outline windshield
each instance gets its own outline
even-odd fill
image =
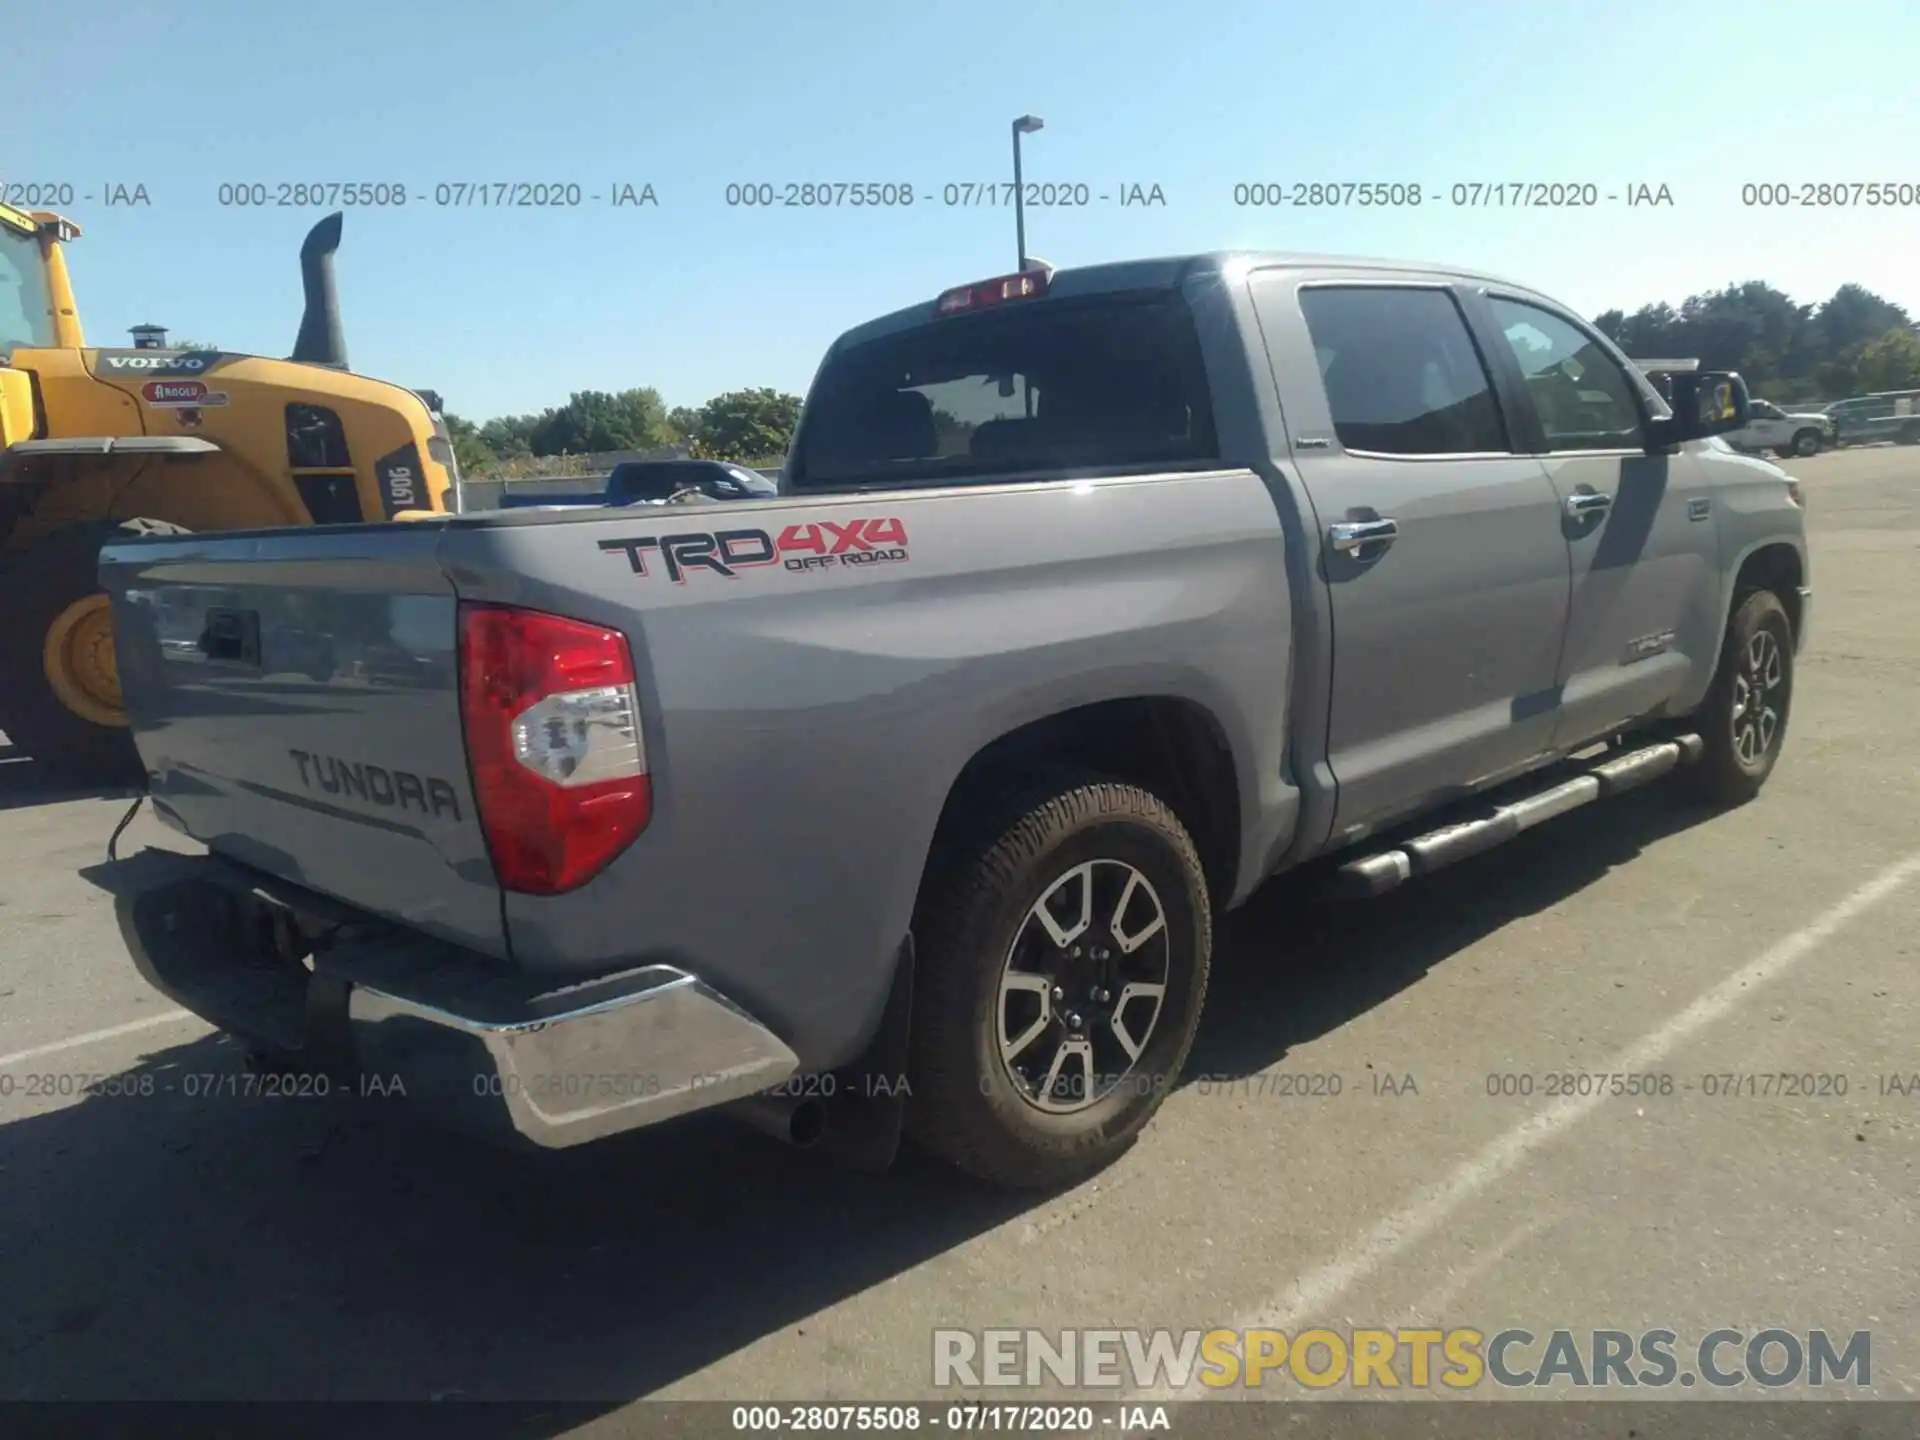
[[[51,307],[43,258],[37,238],[0,223],[0,356],[19,346],[47,347],[53,344]]]
[[[744,494],[751,496],[774,496],[778,494],[778,486],[766,477],[743,466],[725,466],[725,471],[736,481]]]
[[[1179,297],[1110,295],[1087,301],[1039,301],[931,323],[837,351],[826,363],[796,442],[790,474],[795,489],[1069,469],[1169,465],[1218,460],[1211,405],[1192,317]]]

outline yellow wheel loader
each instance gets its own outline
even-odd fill
[[[138,326],[130,349],[86,347],[61,245],[80,236],[79,226],[55,214],[0,206],[0,732],[43,766],[75,784],[109,785],[139,778],[140,768],[121,705],[111,612],[95,578],[99,549],[117,534],[381,521],[458,508],[458,475],[439,397],[349,372],[331,264],[343,221],[337,212],[314,226],[300,252],[306,306],[291,357],[166,349],[163,331]]]

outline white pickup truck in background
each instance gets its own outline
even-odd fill
[[[1790,412],[1764,399],[1752,398],[1749,402],[1749,419],[1746,425],[1725,435],[1726,441],[1737,449],[1750,452],[1771,451],[1780,456],[1811,456],[1833,445],[1833,421],[1822,412]]]
[[[1830,416],[1820,411],[1789,412],[1770,402],[1749,397],[1747,423],[1718,437],[1736,450],[1749,453],[1771,451],[1780,456],[1811,456],[1836,445],[1836,424]],[[1671,397],[1670,379],[1677,375],[1696,375],[1702,363],[1696,358],[1682,359],[1637,359],[1633,362],[1663,396]]]

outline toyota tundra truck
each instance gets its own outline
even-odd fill
[[[1089,1174],[1132,1144],[1178,1080],[1203,1013],[1215,922],[1274,874],[1303,866],[1359,898],[1413,882],[1552,819],[1579,844],[1573,810],[1666,774],[1723,806],[1753,798],[1780,757],[1811,603],[1800,489],[1781,469],[1710,439],[1748,420],[1739,376],[1696,371],[1663,396],[1585,319],[1533,289],[1456,268],[1239,252],[1029,272],[961,286],[850,330],[831,346],[812,384],[776,496],[715,506],[437,515],[413,523],[140,538],[103,550],[129,711],[154,810],[205,853],[147,850],[100,867],[134,962],[156,988],[244,1042],[262,1065],[399,1080],[410,1105],[532,1145],[561,1147],[720,1108],[800,1143],[839,1137],[848,1155],[885,1166],[903,1137],[993,1184],[1050,1188]]]

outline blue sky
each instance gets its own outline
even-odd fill
[[[1012,211],[942,204],[945,185],[1010,179],[1009,120],[1033,112],[1047,127],[1026,142],[1027,179],[1106,192],[1159,185],[1165,206],[1028,210],[1029,249],[1059,265],[1243,245],[1438,259],[1509,273],[1593,314],[1759,277],[1811,302],[1854,280],[1920,312],[1920,204],[1906,210],[1760,209],[1741,205],[1743,183],[1920,180],[1920,87],[1912,82],[1920,9],[1909,0],[1717,5],[1243,0],[902,3],[897,0],[544,0],[335,0],[313,5],[270,0],[10,0],[6,21],[9,100],[0,123],[0,182],[73,184],[84,236],[70,256],[90,342],[114,344],[146,320],[233,349],[284,355],[299,322],[298,244],[323,209],[222,208],[221,183],[399,182],[412,197],[403,209],[349,210],[338,266],[349,353],[356,370],[441,391],[454,411],[476,419],[558,403],[573,389],[654,385],[672,405],[759,383],[802,392],[826,343],[858,320],[1014,267]],[[1529,211],[1435,203],[1454,184],[1505,180],[1670,187],[1672,206]],[[524,180],[580,184],[583,197],[652,184],[657,207],[532,210],[436,207],[438,184]],[[910,182],[919,200],[907,209],[746,210],[725,203],[729,182]],[[1317,180],[1422,184],[1420,208],[1255,209],[1233,203],[1236,182]],[[112,185],[146,187],[147,206],[104,206]]]

